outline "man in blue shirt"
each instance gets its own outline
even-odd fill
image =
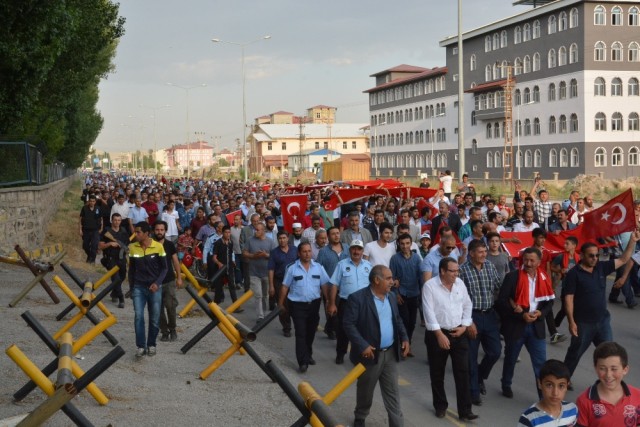
[[[363,259],[363,242],[359,240],[352,240],[349,250],[350,258],[339,261],[332,276],[330,282],[332,286],[330,290],[330,302],[327,310],[329,315],[334,316],[337,311],[336,333],[337,337],[336,350],[336,364],[343,364],[349,341],[343,327],[343,318],[346,307],[348,297],[354,292],[368,286],[369,282],[369,274],[373,268],[369,261]]]
[[[316,363],[312,356],[312,346],[319,321],[319,313],[321,294],[328,298],[328,284],[330,280],[323,267],[312,260],[311,246],[309,242],[303,242],[298,245],[298,260],[288,267],[285,274],[279,299],[280,306],[284,308],[286,298],[289,308],[291,317],[294,323],[296,342],[296,355],[300,372],[303,373],[307,371],[309,365],[315,365]]]
[[[341,235],[338,227],[332,226],[327,230],[328,244],[320,249],[316,261],[323,266],[328,275],[332,276],[339,261],[349,258],[349,246],[345,243],[341,241]],[[329,339],[336,340],[337,316],[327,316],[324,331]],[[324,301],[326,307],[330,301]]]
[[[289,244],[288,233],[284,230],[280,230],[277,234],[278,247],[271,250],[268,263],[269,293],[270,299],[274,297],[277,302],[279,296],[282,291],[282,284],[287,266],[293,263],[297,258],[297,251],[295,247]],[[283,333],[285,337],[291,337],[291,321],[289,312],[287,307],[283,307],[279,315],[279,319],[283,329]],[[287,304],[287,299],[284,303]]]

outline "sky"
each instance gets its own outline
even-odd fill
[[[98,149],[111,152],[168,148],[173,145],[200,139],[220,147],[232,148],[243,133],[242,97],[241,46],[211,42],[212,38],[237,43],[257,42],[245,46],[246,96],[247,123],[251,124],[256,117],[281,110],[304,116],[308,107],[321,104],[337,107],[336,122],[368,123],[368,97],[363,91],[376,85],[371,74],[402,64],[430,67],[445,65],[445,50],[439,46],[439,41],[457,32],[457,0],[406,0],[395,2],[376,0],[326,0],[322,2],[283,0],[262,1],[246,0],[187,0],[182,2],[166,0],[120,0],[120,15],[126,18],[125,34],[120,41],[114,61],[115,71],[100,83],[99,110],[104,119],[103,129],[94,146]],[[523,6],[514,7],[511,0],[463,0],[463,32],[526,10]],[[198,86],[188,91],[167,84],[189,87]]]

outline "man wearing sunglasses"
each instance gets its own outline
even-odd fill
[[[630,258],[640,237],[640,231],[635,231],[631,236],[626,248],[621,257],[615,260],[599,261],[598,247],[589,241],[581,246],[581,261],[577,266],[568,271],[563,283],[563,289],[565,309],[569,323],[569,330],[572,337],[564,362],[573,374],[581,357],[592,342],[596,346],[605,341],[613,341],[613,337],[610,322],[610,314],[607,309],[606,282],[606,277],[617,269],[625,265]]]

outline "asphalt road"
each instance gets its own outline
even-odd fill
[[[498,360],[486,384],[487,394],[481,407],[474,406],[473,411],[480,416],[476,421],[465,424],[459,421],[457,417],[453,376],[449,362],[445,379],[445,386],[450,405],[446,418],[436,419],[433,408],[423,328],[419,326],[415,329],[412,350],[416,357],[401,362],[399,366],[399,380],[402,407],[406,426],[459,426],[468,425],[491,426],[516,426],[520,413],[538,399],[533,372],[528,354],[524,348],[521,353],[521,362],[517,364],[513,386],[514,398],[509,400],[501,395],[500,381],[503,359]],[[308,372],[299,376],[313,385],[319,393],[325,394],[353,367],[346,357],[344,365],[335,365],[335,341],[329,340],[325,334],[319,330],[314,345],[314,356],[317,366],[310,366]],[[630,311],[625,304],[610,305],[614,339],[626,347],[629,354],[631,369],[625,381],[640,388],[640,368],[636,369],[634,362],[640,351],[638,320],[640,312],[639,308]],[[277,319],[259,334],[258,340],[283,355],[293,369],[297,366],[295,356],[294,337],[284,338]],[[578,395],[596,380],[591,360],[594,347],[592,345],[582,358],[573,378],[574,390],[567,393],[567,400],[575,400]],[[346,424],[352,424],[356,390],[354,384],[344,392],[332,406],[338,419]],[[386,413],[378,390],[371,413],[367,420],[367,426],[387,426]],[[569,340],[547,347],[547,357],[563,360],[569,345]],[[250,302],[245,305],[245,312],[237,316],[251,326],[256,320]],[[566,319],[558,331],[568,335]],[[559,309],[559,302],[555,303],[554,312]],[[319,324],[324,326],[324,316]]]

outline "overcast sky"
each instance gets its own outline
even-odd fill
[[[303,116],[309,106],[324,104],[337,107],[337,122],[368,123],[368,98],[362,91],[374,86],[374,79],[368,75],[403,63],[426,67],[445,65],[444,49],[437,46],[440,40],[457,32],[457,2],[453,0],[407,0],[395,2],[376,0],[327,0],[320,2],[284,0],[261,1],[247,0],[188,0],[183,2],[164,0],[121,0],[120,12],[126,19],[126,32],[118,47],[114,73],[102,82],[98,107],[104,118],[104,126],[95,148],[112,152],[153,148],[154,112],[140,104],[152,107],[171,105],[156,112],[157,149],[185,142],[187,133],[186,106],[186,90],[168,86],[167,82],[185,86],[208,85],[189,90],[189,127],[191,141],[195,141],[195,132],[204,133],[204,138],[211,143],[215,137],[221,147],[233,147],[235,138],[242,137],[242,94],[241,47],[229,44],[211,43],[212,38],[245,44],[269,34],[272,39],[259,41],[245,48],[247,122],[252,123],[255,117],[282,110]],[[463,29],[468,30],[523,11],[525,7],[512,7],[512,0],[463,0]]]

